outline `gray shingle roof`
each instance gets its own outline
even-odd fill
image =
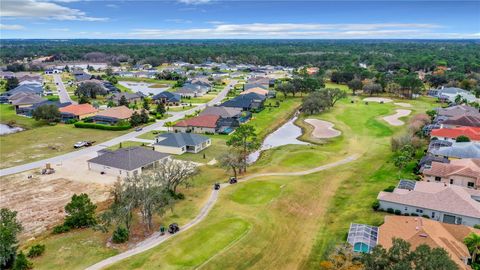
[[[167,133],[166,134],[162,134],[158,136],[157,135],[157,140],[156,145],[161,145],[166,146],[175,147],[194,146],[205,142],[209,140],[209,138],[205,136],[189,133]]]
[[[99,156],[87,161],[89,162],[121,169],[130,171],[141,167],[162,159],[170,155],[162,153],[142,147],[130,147],[126,148],[121,148],[115,151],[105,151]]]
[[[211,106],[209,107],[208,107],[199,114],[200,115],[217,115],[223,118],[225,118],[234,117],[239,115],[243,112],[241,108],[229,107],[215,106]]]

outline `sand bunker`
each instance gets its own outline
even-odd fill
[[[407,103],[397,102],[399,103],[394,103],[394,105],[398,105],[397,106],[409,108],[413,106],[412,105],[408,103]]]
[[[400,126],[405,124],[404,122],[398,119],[398,118],[402,117],[407,116],[411,113],[411,110],[409,110],[397,109],[395,114],[388,116],[382,118],[391,125],[394,126]]]
[[[320,139],[337,137],[341,135],[341,132],[333,128],[334,124],[331,123],[326,121],[315,119],[305,119],[305,121],[314,127],[312,134],[315,138],[320,138]]]
[[[363,99],[363,101],[374,102],[380,102],[378,103],[382,102],[387,103],[394,101],[388,98],[372,97],[370,97],[368,98]]]

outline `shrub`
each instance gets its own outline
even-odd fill
[[[414,213],[412,213],[411,216],[418,216],[418,214]]]
[[[480,229],[480,224],[475,224],[474,227],[476,229]]]
[[[44,253],[45,249],[45,245],[37,244],[31,247],[27,254],[28,257],[32,258],[40,256]]]
[[[384,189],[383,191],[388,192],[393,192],[396,187],[392,185],[393,186],[390,186]]]
[[[387,208],[387,212],[391,214],[395,213],[394,212],[394,209],[392,208]]]
[[[372,204],[372,208],[375,212],[376,211],[379,209],[380,205],[379,201],[377,200],[373,202]]]
[[[53,229],[53,234],[59,234],[64,233],[70,231],[71,228],[69,226],[65,225],[62,224],[62,225],[55,226]]]
[[[115,243],[123,243],[129,240],[129,231],[125,228],[121,226],[118,226],[113,233],[112,237],[112,241]]]
[[[470,142],[470,138],[469,137],[464,135],[461,135],[456,138],[456,142]]]
[[[118,131],[130,129],[131,128],[131,124],[129,123],[123,126],[115,126],[100,124],[91,123],[87,123],[81,121],[74,123],[74,125],[77,128],[87,128],[105,130]]]
[[[424,214],[424,215],[421,216],[424,218],[430,219],[430,216]]]
[[[410,216],[410,214],[409,213],[405,213],[402,215],[406,216]]]
[[[65,120],[65,124],[73,124],[77,122],[79,120],[74,119],[70,119],[66,121]]]
[[[394,213],[396,215],[401,215],[402,214],[400,210],[395,210]]]
[[[18,254],[17,255],[12,269],[15,270],[23,270],[32,269],[33,265],[32,264],[27,258],[23,252],[22,251]]]

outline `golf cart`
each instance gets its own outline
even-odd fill
[[[220,184],[219,183],[215,183],[214,185],[214,189],[217,190],[221,189],[220,188]]]
[[[180,230],[180,229],[177,223],[173,223],[169,225],[168,231],[170,234],[174,234]]]
[[[235,177],[230,177],[229,182],[230,184],[234,184],[237,183],[237,178]]]

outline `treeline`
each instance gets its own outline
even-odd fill
[[[349,66],[357,66],[361,63],[373,67],[378,71],[397,70],[403,69],[411,71],[421,70],[434,71],[437,66],[444,64],[460,73],[480,72],[480,47],[478,41],[428,41],[360,40],[215,40],[168,41],[164,40],[67,40],[62,41],[50,40],[3,40],[0,46],[0,57],[4,63],[8,63],[26,58],[33,59],[38,56],[54,55],[56,60],[65,61],[84,60],[101,62],[105,61],[115,64],[122,62],[137,63],[149,63],[155,65],[165,62],[182,61],[194,63],[201,63],[207,61],[244,63],[266,65],[277,65],[297,67],[304,65],[311,65],[326,69],[342,69]]]

